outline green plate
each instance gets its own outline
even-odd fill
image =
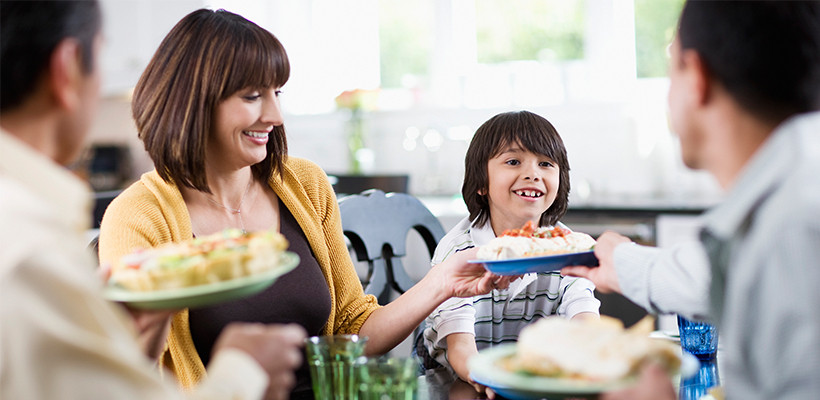
[[[471,373],[471,378],[476,382],[492,389],[497,393],[509,399],[520,400],[580,398],[596,398],[600,393],[626,387],[635,382],[635,378],[606,382],[589,382],[567,379],[543,377],[511,372],[498,366],[498,361],[514,355],[516,350],[515,344],[504,344],[483,350],[469,360],[469,366]],[[683,351],[681,361],[680,376],[686,377],[698,372],[699,363],[695,357]]]
[[[153,291],[130,291],[116,285],[106,286],[103,291],[104,297],[109,300],[124,303],[134,308],[147,309],[177,309],[201,307],[225,302],[253,295],[263,291],[275,282],[277,278],[293,270],[299,263],[299,255],[287,251],[282,253],[279,264],[276,268],[261,273],[220,282],[176,289]]]

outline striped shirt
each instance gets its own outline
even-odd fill
[[[466,298],[452,298],[442,304],[427,318],[423,338],[423,344],[430,356],[444,366],[449,367],[446,357],[446,336],[455,333],[467,333],[475,335],[476,345],[479,350],[502,343],[516,341],[519,333],[526,326],[539,318],[555,315],[570,318],[579,313],[586,312],[598,313],[600,303],[594,296],[594,285],[590,281],[581,278],[563,277],[557,271],[546,273],[531,273],[513,282],[508,289],[494,290],[489,294]],[[470,219],[464,218],[439,242],[432,260],[434,266],[458,251],[486,244],[495,237],[489,222],[480,227],[472,227]]]

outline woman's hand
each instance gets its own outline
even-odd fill
[[[501,276],[493,274],[485,269],[482,263],[470,263],[466,261],[476,259],[478,248],[471,248],[457,252],[430,270],[441,274],[441,282],[445,285],[444,290],[451,297],[469,297],[488,293],[494,289],[506,289],[512,281],[516,280],[520,276]]]

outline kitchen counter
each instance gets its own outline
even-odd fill
[[[650,215],[669,214],[698,215],[719,202],[720,198],[709,196],[692,196],[688,197],[674,196],[603,196],[581,200],[571,198],[568,214],[579,213],[596,213],[611,215],[627,215],[646,214]],[[452,196],[419,196],[419,198],[435,216],[467,216],[467,209],[460,195]]]

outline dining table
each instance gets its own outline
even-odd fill
[[[443,368],[439,368],[425,371],[418,379],[417,400],[458,400],[487,399],[486,394],[477,392],[471,385],[455,377],[447,370]],[[713,359],[698,360],[699,366],[693,375],[682,380],[679,374],[672,377],[672,382],[680,400],[717,400],[711,394],[720,384],[720,356],[721,350],[719,346],[717,355]],[[584,398],[596,400],[597,396],[587,396],[559,397],[552,396],[542,398],[549,400]],[[657,337],[667,336],[669,340],[674,340],[675,336],[657,331],[652,334]],[[495,399],[504,400],[508,399],[497,394]],[[515,398],[508,398],[512,400],[520,400]]]

